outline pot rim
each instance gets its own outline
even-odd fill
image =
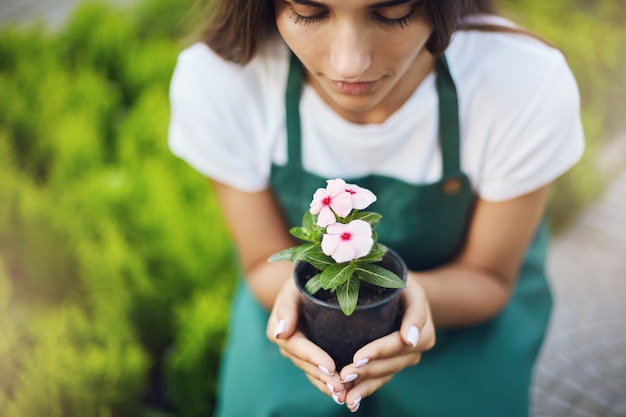
[[[297,273],[304,268],[309,267],[315,269],[313,266],[306,262],[298,261],[295,265],[293,276],[296,286],[302,295],[314,303],[325,307],[331,309],[341,310],[339,304],[327,302],[320,299],[311,294],[308,293],[297,278]],[[386,303],[391,299],[399,295],[403,288],[397,288],[388,290],[393,290],[389,295],[377,301],[364,304],[357,304],[355,311],[371,309]],[[400,256],[396,252],[389,248],[386,255],[385,253],[385,258],[389,255],[394,258],[396,258],[396,261],[401,263],[402,267],[400,278],[405,282],[407,281],[407,269],[406,265]]]

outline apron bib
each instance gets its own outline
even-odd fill
[[[485,417],[524,417],[528,415],[531,372],[545,333],[551,307],[551,299],[544,273],[544,257],[547,240],[546,225],[542,224],[526,254],[515,291],[508,305],[498,316],[481,325],[457,330],[438,329],[436,347],[424,353],[420,363],[399,373],[373,395],[364,399],[358,412],[361,417],[385,416],[438,417],[478,416]],[[468,177],[460,170],[460,146],[457,93],[444,56],[436,62],[437,88],[439,99],[439,134],[443,171],[439,182],[415,185],[394,178],[377,175],[343,179],[371,190],[378,198],[370,208],[384,217],[377,228],[379,241],[399,252],[411,270],[430,269],[451,260],[464,245],[475,199]],[[339,406],[311,385],[302,372],[280,354],[276,346],[266,339],[265,334],[268,312],[256,302],[243,283],[234,300],[229,342],[223,358],[218,391],[217,417],[324,416],[353,416],[345,406]],[[285,166],[272,166],[271,184],[290,226],[299,225],[315,189],[326,186],[326,179],[304,171],[302,165],[299,105],[302,85],[302,70],[298,59],[292,53],[286,96],[288,161]]]

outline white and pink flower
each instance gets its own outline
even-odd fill
[[[327,188],[320,188],[314,193],[313,200],[310,204],[310,210],[311,214],[319,214],[316,225],[323,227],[328,226],[336,222],[336,216],[345,217],[354,209],[362,210],[371,204],[376,201],[376,197],[371,191],[353,184],[348,184],[342,179],[327,180]]]
[[[317,221],[317,226],[325,227],[336,222],[336,215],[342,217],[346,216],[353,210],[351,195],[345,191],[345,181],[338,179],[336,180],[327,180],[327,188],[318,188],[314,194],[313,200],[310,204],[310,210],[311,214],[319,214]]]
[[[368,222],[361,220],[354,220],[347,224],[339,223],[333,223],[328,226],[322,239],[321,246],[323,253],[331,257],[338,263],[346,262],[368,255],[374,243],[372,235],[372,228]]]
[[[350,195],[352,203],[353,209],[363,210],[376,201],[376,196],[369,190],[353,184],[345,184],[345,191]]]

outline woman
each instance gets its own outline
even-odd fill
[[[359,410],[365,416],[527,416],[531,373],[548,323],[551,301],[543,267],[547,240],[543,216],[549,184],[578,161],[584,149],[576,83],[561,53],[494,14],[491,3],[483,0],[213,0],[216,9],[201,41],[181,52],[171,85],[170,147],[174,153],[211,178],[234,241],[245,280],[234,300],[230,339],[223,359],[216,416],[336,416]],[[378,239],[400,253],[411,270],[402,298],[404,307],[400,330],[365,346],[354,355],[354,363],[339,370],[326,353],[306,339],[298,327],[298,295],[291,278],[293,264],[266,262],[270,255],[294,244],[287,228],[299,223],[315,189],[325,186],[325,179],[339,177],[365,187],[379,196],[376,208],[383,216]]]

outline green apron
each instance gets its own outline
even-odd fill
[[[544,259],[547,242],[547,229],[543,222],[526,254],[516,287],[509,303],[498,316],[481,325],[460,329],[438,329],[436,347],[424,353],[420,363],[395,375],[393,379],[371,396],[364,399],[357,415],[364,417],[422,417],[491,417],[524,417],[528,415],[531,373],[545,333],[551,308],[551,298],[544,272]],[[437,60],[436,68],[439,103],[439,133],[443,167],[442,180],[432,184],[414,185],[394,178],[377,175],[343,179],[370,189],[379,198],[370,208],[384,217],[377,229],[379,241],[399,252],[411,270],[429,269],[451,260],[463,246],[475,199],[468,178],[460,169],[458,105],[455,86],[443,57]],[[231,319],[230,338],[223,359],[218,390],[217,417],[270,417],[347,416],[353,414],[313,387],[302,372],[280,354],[276,346],[264,336],[269,313],[256,302],[243,283],[235,296]],[[286,166],[272,166],[271,185],[290,225],[299,225],[315,190],[326,185],[325,179],[304,171],[302,167],[299,104],[301,89],[301,65],[292,55],[286,95],[288,155]]]

